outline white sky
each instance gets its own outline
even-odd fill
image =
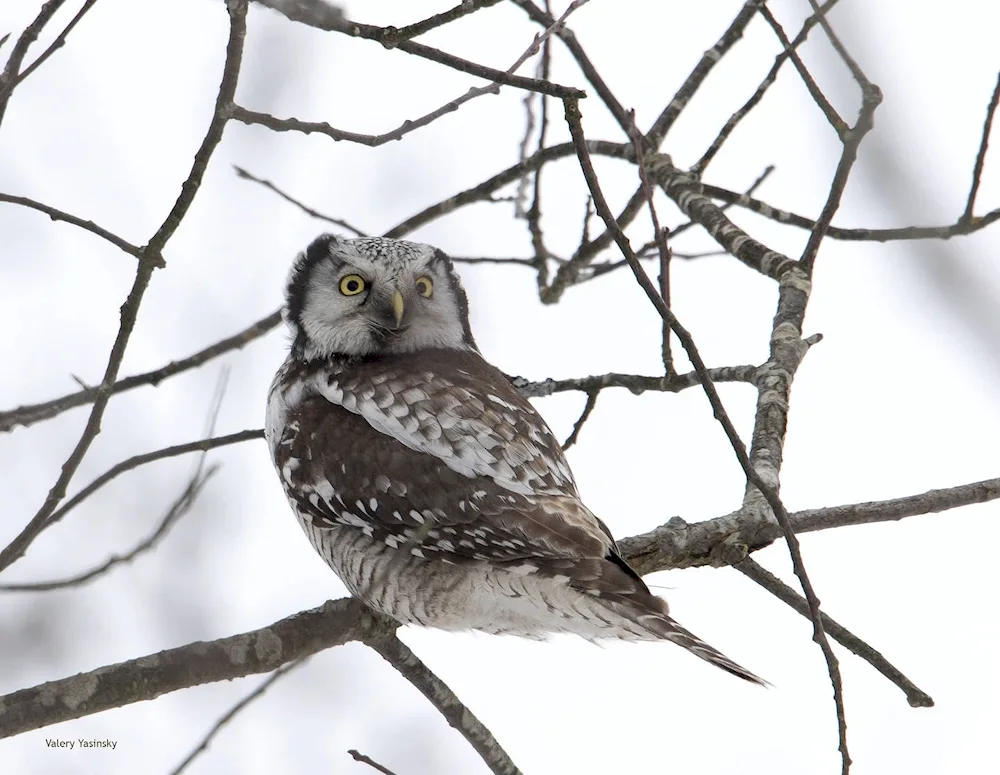
[[[770,691],[747,685],[667,644],[544,643],[406,629],[400,635],[483,720],[525,773],[675,772],[679,773],[838,773],[836,725],[826,668],[806,621],[733,570],[701,569],[650,576],[681,622],[775,685]],[[992,311],[1000,284],[995,229],[945,243],[823,243],[805,327],[826,337],[807,355],[795,384],[781,493],[790,510],[896,497],[998,476],[1000,341]],[[146,297],[121,375],[158,367],[237,331],[277,307],[289,261],[324,227],[231,173],[233,163],[272,180],[319,209],[376,233],[514,163],[523,126],[522,92],[507,88],[379,150],[232,123]],[[878,649],[938,702],[936,709],[910,709],[900,691],[840,647],[854,774],[983,772],[994,759],[1000,628],[994,615],[1000,506],[989,504],[955,512],[803,536],[806,563],[827,612]],[[143,245],[169,211],[208,123],[223,61],[228,21],[221,1],[101,0],[57,54],[14,94],[0,131],[0,191],[38,198]],[[251,630],[345,592],[302,537],[260,442],[213,453],[223,469],[157,552],[80,589],[5,597],[0,608],[0,693],[190,642]],[[963,209],[986,104],[996,78],[1000,7],[978,0],[928,3],[842,1],[831,19],[885,98],[835,223],[870,227],[953,221]],[[477,755],[422,697],[374,653],[356,644],[321,654],[238,716],[189,772],[366,772],[344,752],[355,747],[402,775],[480,772]],[[0,215],[0,410],[74,391],[71,375],[99,382],[134,269],[133,259],[81,230],[6,204]],[[605,391],[570,458],[587,504],[621,537],[647,531],[676,514],[694,522],[739,506],[744,478],[703,394],[693,389],[676,396]],[[238,101],[246,107],[375,134],[430,111],[480,81],[371,43],[318,33],[253,7]],[[462,267],[483,355],[507,372],[535,379],[617,371],[656,374],[660,323],[634,283],[622,272],[569,291],[557,307],[541,307],[528,269]],[[184,758],[218,716],[262,679],[196,688],[0,742],[0,770],[14,773],[166,773]],[[622,104],[646,127],[742,4],[591,0],[570,24]],[[198,438],[223,363],[232,370],[217,433],[262,426],[266,389],[287,343],[277,332],[210,367],[114,398],[72,492],[126,456]],[[708,170],[707,182],[742,190],[770,163],[777,168],[758,194],[769,203],[814,216],[822,206],[840,146],[790,66]],[[40,539],[3,580],[49,579],[89,568],[145,537],[183,486],[195,460],[166,461],[121,478]],[[775,286],[728,257],[676,263],[673,304],[710,366],[763,361],[775,303]],[[681,167],[692,163],[767,72],[779,47],[760,18],[712,75],[663,145]],[[85,412],[80,410],[0,439],[1,541],[10,540],[36,510],[84,426]],[[456,255],[529,255],[528,233],[506,205],[476,205],[414,234]],[[504,70],[536,32],[517,8],[503,4],[427,36],[425,42]],[[547,171],[544,204],[550,249],[568,254],[578,240],[584,200],[578,166],[570,158]],[[817,31],[803,55],[846,119],[856,115],[858,92]],[[399,27],[451,6],[449,2],[351,3],[349,17]],[[773,248],[798,257],[807,235],[734,210],[734,220]],[[568,434],[585,398],[566,394],[536,402],[559,436]],[[597,159],[603,185],[616,211],[636,185],[633,168]],[[752,429],[753,389],[724,385],[719,389],[741,433]],[[620,132],[594,95],[582,104],[587,136],[622,141]],[[37,10],[36,1],[9,0],[0,6],[0,32],[18,33]],[[993,150],[980,194],[979,213],[1000,206],[1000,159]],[[113,738],[117,750],[49,750],[44,740]],[[809,4],[790,0],[770,4],[792,36]],[[789,580],[787,551],[777,544],[754,557]],[[556,45],[555,81],[584,85],[568,56]],[[707,237],[688,233],[676,250],[709,248]],[[557,104],[549,142],[567,135]],[[639,216],[633,242],[648,235],[647,218]],[[660,217],[676,225],[678,211],[663,203]],[[904,170],[888,176],[886,157]]]

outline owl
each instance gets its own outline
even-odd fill
[[[503,373],[482,358],[470,328],[467,298],[450,258],[428,245],[384,238],[346,239],[324,234],[296,258],[287,283],[284,316],[292,337],[289,355],[275,376],[269,393],[265,433],[274,465],[292,508],[311,544],[356,598],[396,621],[449,630],[474,630],[539,639],[554,633],[574,633],[589,639],[666,640],[745,680],[762,681],[680,626],[621,556],[607,526],[584,505],[559,443],[540,415]]]

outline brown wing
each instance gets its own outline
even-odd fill
[[[533,407],[495,370],[474,353],[426,351],[410,360],[404,356],[351,365],[340,372],[316,369],[312,378],[318,392],[290,409],[281,438],[273,445],[276,463],[288,493],[304,516],[317,525],[352,525],[397,547],[407,543],[453,561],[470,560],[514,561],[529,558],[604,558],[614,545],[605,527],[578,500],[575,485],[558,443]],[[286,375],[290,379],[309,378],[301,373]]]

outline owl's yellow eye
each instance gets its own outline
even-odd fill
[[[339,289],[342,294],[346,296],[353,296],[358,294],[365,290],[366,286],[365,280],[360,276],[356,274],[348,274],[341,278],[339,285]]]
[[[428,276],[422,276],[416,280],[416,287],[419,294],[424,297],[427,298],[431,297],[433,293],[433,280]]]

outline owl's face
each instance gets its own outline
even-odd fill
[[[444,253],[430,246],[385,238],[344,239],[331,235],[322,235],[298,256],[290,274],[286,292],[286,320],[294,335],[292,354],[303,360],[324,359],[334,355],[353,357],[410,352],[432,348],[477,349],[468,324],[467,299],[451,262]]]

